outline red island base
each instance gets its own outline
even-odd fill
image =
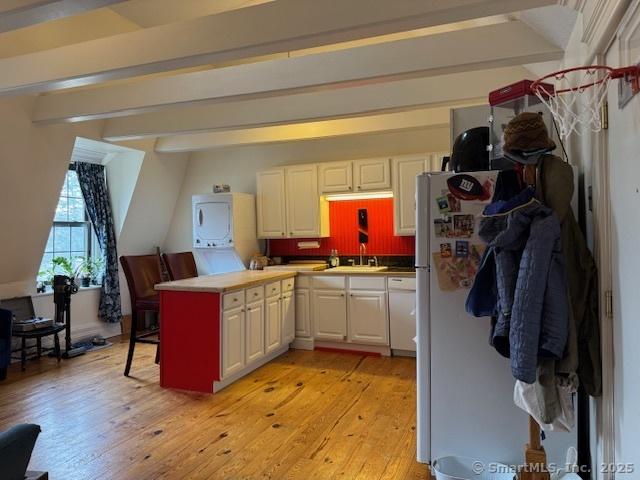
[[[221,349],[220,308],[220,293],[182,291],[170,291],[162,290],[160,294],[160,387],[207,393],[214,393],[214,381],[220,381],[220,353]]]

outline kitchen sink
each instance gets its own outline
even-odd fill
[[[378,272],[386,271],[389,268],[385,266],[360,266],[356,265],[354,266],[340,266],[330,269],[331,272],[338,272],[349,273],[347,272],[355,273]]]

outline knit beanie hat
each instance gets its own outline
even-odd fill
[[[554,149],[556,146],[549,136],[548,131],[541,115],[533,112],[523,112],[516,116],[509,122],[504,131],[504,140],[503,149],[509,151],[518,151],[522,152],[546,149]]]

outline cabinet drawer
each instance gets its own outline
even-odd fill
[[[388,288],[391,290],[397,290],[416,291],[416,281],[415,277],[388,277]]]
[[[352,290],[385,290],[385,276],[353,276],[349,278],[349,288]]]
[[[281,284],[282,292],[288,292],[293,291],[295,283],[295,278],[293,277],[283,280],[282,280]]]
[[[281,285],[280,281],[276,281],[276,282],[269,283],[265,285],[265,296],[268,297],[279,295],[281,291]]]
[[[317,276],[313,278],[313,287],[316,289],[334,289],[345,290],[345,276]]]
[[[310,288],[311,286],[311,277],[307,276],[297,275],[295,283],[295,287],[299,289],[302,288]]]
[[[223,310],[226,310],[244,305],[244,289],[239,291],[232,292],[223,295]]]
[[[261,300],[264,298],[264,286],[261,285],[256,287],[250,288],[246,290],[246,303],[250,303]]]

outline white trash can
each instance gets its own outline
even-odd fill
[[[456,456],[449,456],[440,458],[432,462],[432,468],[435,474],[437,480],[516,480],[516,472],[511,468],[506,465],[495,462],[490,463],[486,462],[481,462],[475,459]]]

